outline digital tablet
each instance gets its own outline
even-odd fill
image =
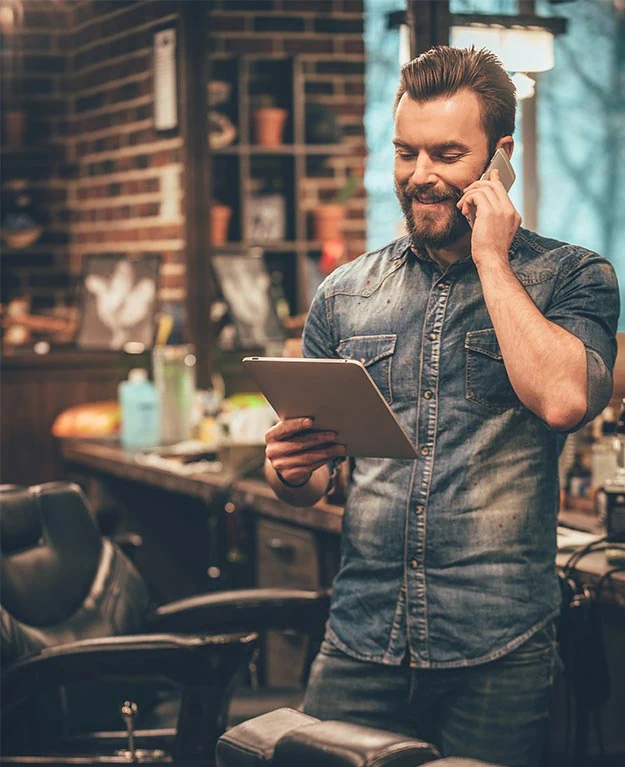
[[[314,429],[337,431],[337,442],[345,444],[348,456],[414,459],[418,457],[417,450],[403,430],[394,414],[363,364],[357,360],[302,358],[245,357],[242,362],[244,367],[281,419],[308,416],[314,418]]]

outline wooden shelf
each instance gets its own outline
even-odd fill
[[[284,241],[255,242],[241,241],[224,243],[226,244],[211,247],[213,251],[225,253],[230,252],[240,252],[241,249],[254,248],[259,248],[265,251],[272,252],[287,252],[303,250],[315,251],[316,250],[321,251],[323,248],[323,243],[319,241],[308,240]]]
[[[348,144],[290,144],[286,143],[278,146],[267,146],[256,144],[237,144],[226,147],[222,149],[212,150],[214,155],[239,155],[243,154],[258,155],[303,155],[307,156],[322,155],[345,154],[355,149]]]

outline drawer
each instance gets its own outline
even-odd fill
[[[257,583],[259,587],[276,587],[317,590],[320,586],[320,571],[316,537],[309,531],[260,518],[257,522],[256,552],[257,572]]]

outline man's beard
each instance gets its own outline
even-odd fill
[[[462,195],[462,191],[446,184],[444,190],[435,192],[429,187],[419,187],[401,186],[395,181],[395,191],[404,215],[408,232],[411,238],[412,245],[416,248],[427,246],[438,248],[448,246],[458,241],[470,231],[470,227],[466,219],[457,208],[456,204]],[[433,218],[427,214],[428,208],[423,207],[423,214],[416,220],[412,204],[413,198],[423,203],[446,201],[445,209],[437,208]]]

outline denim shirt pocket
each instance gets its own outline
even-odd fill
[[[466,362],[466,395],[467,399],[492,411],[501,412],[514,408],[518,408],[522,405],[511,384],[506,371],[499,345],[494,329],[491,328],[467,332],[465,338]]]
[[[392,404],[393,400],[392,377],[392,358],[395,351],[397,339],[397,334],[385,334],[382,335],[354,336],[340,341],[336,351],[341,358],[360,361],[364,365],[388,403]]]

